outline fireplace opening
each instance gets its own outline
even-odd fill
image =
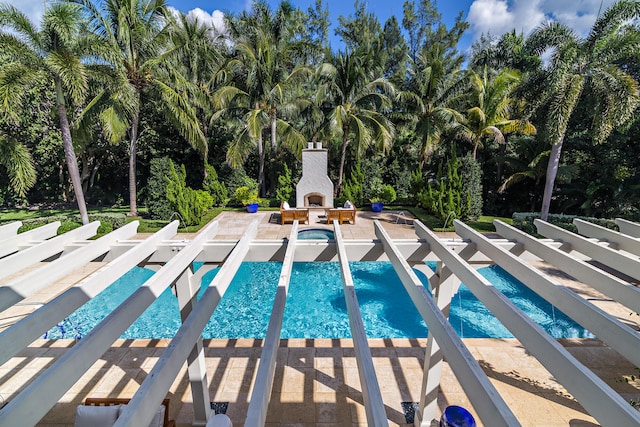
[[[324,207],[325,205],[325,197],[323,194],[315,193],[311,193],[304,196],[304,206],[307,207]]]

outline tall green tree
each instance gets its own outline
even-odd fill
[[[470,69],[468,73],[471,88],[470,105],[466,112],[466,116],[463,125],[459,128],[458,135],[462,136],[473,145],[472,154],[473,160],[477,159],[477,149],[482,146],[485,139],[490,139],[500,144],[505,144],[505,133],[518,132],[529,134],[535,134],[536,130],[534,126],[526,120],[522,120],[515,117],[511,95],[512,90],[520,80],[520,74],[517,70],[503,69],[495,75],[491,74],[485,66],[480,74]]]
[[[140,132],[140,114],[142,101],[151,98],[160,100],[167,118],[191,145],[202,152],[206,158],[207,142],[195,111],[187,93],[176,88],[158,66],[176,53],[173,49],[169,49],[168,40],[171,17],[167,10],[165,0],[108,0],[97,2],[90,0],[69,0],[82,5],[84,11],[90,20],[91,30],[110,46],[109,61],[120,76],[119,85],[112,85],[105,90],[105,97],[109,96],[109,102],[100,114],[105,130],[113,142],[119,141],[127,134],[129,141],[129,193],[130,215],[137,215],[137,145]]]
[[[216,105],[219,111],[212,119],[225,116],[235,119],[240,128],[237,136],[228,149],[227,160],[234,167],[239,166],[251,150],[257,149],[259,163],[258,180],[261,197],[266,195],[265,164],[267,152],[274,158],[278,148],[278,137],[280,135],[282,144],[294,152],[300,152],[306,139],[286,119],[286,109],[292,98],[292,89],[311,72],[307,67],[295,67],[295,58],[300,56],[305,43],[297,43],[298,28],[295,24],[294,10],[288,2],[282,2],[276,12],[272,12],[266,3],[258,2],[250,14],[244,13],[236,20],[230,21],[231,32],[235,42],[235,53],[228,62],[226,67],[233,80],[216,91]],[[264,146],[264,132],[267,128],[270,136],[270,151]]]
[[[462,73],[446,56],[443,46],[439,44],[434,44],[430,48],[426,48],[416,57],[416,61],[410,69],[409,89],[400,93],[400,100],[404,111],[408,118],[415,126],[415,133],[420,145],[420,157],[422,166],[440,143],[443,135],[447,132],[454,132],[464,119],[462,114],[455,108],[465,94],[465,84]]]
[[[12,190],[20,197],[24,197],[26,193],[36,182],[36,172],[32,156],[28,149],[22,144],[14,138],[8,135],[0,135],[0,165],[6,170]]]
[[[527,39],[527,49],[534,54],[541,54],[549,49],[554,51],[549,65],[529,80],[530,95],[544,101],[545,131],[551,145],[541,212],[541,217],[544,221],[548,216],[565,135],[570,120],[580,102],[589,97],[594,106],[591,134],[596,144],[606,140],[614,127],[622,125],[632,117],[640,99],[638,83],[627,71],[623,65],[628,58],[636,57],[640,43],[640,32],[628,22],[640,16],[640,2],[624,0],[614,4],[597,19],[587,37],[581,39],[566,25],[554,22],[539,27]]]
[[[382,29],[379,21],[374,13],[367,11],[367,3],[360,0],[355,0],[354,7],[354,14],[347,17],[340,15],[338,19],[339,24],[334,33],[341,38],[345,45],[347,52],[363,51],[367,51],[376,56],[380,52],[382,43],[381,37]]]
[[[329,80],[327,97],[329,108],[325,116],[327,120],[325,126],[329,128],[333,134],[340,137],[340,162],[336,192],[337,196],[341,194],[347,149],[350,145],[354,146],[356,156],[363,155],[366,149],[372,145],[380,151],[387,151],[392,145],[395,127],[386,114],[386,109],[390,108],[395,91],[393,85],[383,78],[375,76],[381,72],[367,51],[358,51],[353,53],[339,53],[333,58],[332,65],[327,64],[326,69]]]
[[[22,101],[29,87],[42,79],[49,79],[53,85],[56,101],[56,107],[66,162],[83,224],[87,224],[89,220],[71,131],[69,106],[81,107],[89,88],[89,80],[95,60],[103,53],[100,48],[104,46],[90,34],[85,32],[84,20],[77,5],[63,3],[54,3],[46,9],[39,29],[21,12],[14,7],[6,4],[0,5],[0,20],[1,30],[0,45],[12,60],[0,67],[0,102],[3,106],[2,111],[8,120],[17,120],[16,112],[23,108]],[[12,160],[20,159],[23,166],[26,159],[24,151],[9,141],[2,144],[13,148],[11,156]],[[16,183],[20,189],[30,182],[27,168],[17,173],[22,176]]]

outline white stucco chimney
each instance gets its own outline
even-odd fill
[[[333,183],[329,178],[327,173],[328,163],[328,150],[322,148],[322,143],[316,143],[315,146],[310,142],[307,149],[302,149],[302,176],[296,187],[296,207],[333,207]]]

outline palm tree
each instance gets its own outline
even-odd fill
[[[236,21],[229,21],[231,32],[236,41],[235,48],[236,53],[228,62],[226,68],[233,77],[231,82],[218,90],[215,96],[218,112],[212,119],[217,119],[223,116],[235,118],[239,131],[237,136],[228,149],[227,159],[233,168],[239,166],[250,151],[257,147],[259,163],[258,181],[261,195],[266,194],[265,161],[267,152],[263,140],[263,131],[269,129],[270,141],[270,153],[273,158],[278,150],[277,136],[281,136],[281,143],[295,153],[302,149],[305,139],[287,120],[286,113],[292,99],[293,88],[304,78],[310,74],[308,67],[294,67],[293,59],[301,52],[302,44],[296,41],[292,6],[284,1],[273,14],[265,3],[256,3],[251,14],[244,14]]]
[[[10,54],[12,61],[2,67],[0,71],[0,101],[4,106],[3,110],[9,119],[17,120],[14,113],[21,108],[22,98],[34,81],[41,79],[51,79],[54,89],[61,134],[66,162],[83,224],[89,222],[77,160],[72,139],[70,123],[67,110],[69,100],[75,106],[81,105],[88,91],[91,64],[100,53],[101,44],[92,35],[83,33],[83,21],[80,8],[73,4],[53,3],[44,13],[40,30],[21,12],[14,7],[6,4],[0,5],[0,24],[2,28],[0,45],[4,51]],[[23,150],[14,145],[14,155],[25,159]]]
[[[546,166],[550,153],[548,146],[542,138],[534,138],[526,136],[514,139],[516,157],[508,156],[500,156],[494,160],[504,163],[514,172],[503,181],[498,189],[498,193],[502,193],[515,186],[527,182],[531,183],[529,192],[530,212],[535,209],[537,191],[538,191],[545,176]],[[574,168],[570,166],[560,166],[558,173],[558,179],[564,182],[569,182],[574,172]]]
[[[384,113],[385,108],[391,108],[391,99],[394,95],[395,89],[391,83],[380,77],[376,78],[375,73],[377,69],[369,53],[360,51],[352,53],[338,53],[333,59],[332,64],[325,64],[324,70],[328,77],[327,103],[330,107],[325,116],[328,120],[325,125],[329,131],[340,138],[340,161],[338,181],[336,188],[336,195],[340,195],[342,191],[342,186],[347,149],[350,145],[354,145],[357,157],[362,155],[369,146],[374,145],[379,151],[386,151],[391,147],[395,131],[394,125]]]
[[[210,99],[221,72],[221,67],[224,62],[224,40],[213,26],[200,21],[195,17],[180,13],[170,27],[169,48],[175,54],[161,64],[161,70],[165,73],[167,81],[171,81],[174,88],[181,93],[186,93],[189,100],[196,110],[204,135],[208,138],[208,119],[213,113],[213,104]]]
[[[471,107],[467,109],[466,117],[462,125],[458,129],[458,134],[472,143],[473,147],[472,156],[475,161],[477,157],[477,151],[482,145],[484,139],[489,138],[500,144],[505,144],[505,133],[520,131],[526,134],[536,134],[536,128],[526,120],[512,118],[513,105],[510,96],[514,87],[520,80],[520,74],[517,70],[504,69],[494,76],[489,73],[485,65],[483,72],[479,74],[472,70],[468,71],[472,91],[471,100]]]
[[[17,195],[24,197],[26,193],[36,182],[36,171],[32,157],[28,149],[18,141],[8,135],[0,135],[0,163],[7,172],[10,182],[10,186]]]
[[[637,83],[623,65],[626,59],[637,54],[637,47],[640,43],[640,37],[636,29],[628,26],[629,21],[640,17],[640,1],[619,1],[598,17],[586,39],[576,36],[571,29],[561,23],[549,23],[538,28],[527,38],[527,49],[538,56],[549,49],[553,50],[551,61],[541,72],[532,76],[525,87],[529,89],[531,97],[542,100],[546,118],[545,129],[551,144],[551,151],[547,168],[541,213],[541,219],[547,220],[565,135],[570,120],[576,108],[583,99],[589,97],[595,106],[592,132],[594,143],[604,142],[615,126],[622,125],[631,118],[640,98]]]
[[[452,62],[447,59],[446,52],[443,46],[437,43],[428,48],[423,49],[421,53],[417,55],[414,64],[410,69],[411,76],[410,85],[410,90],[400,93],[399,98],[409,119],[415,122],[415,133],[420,142],[420,151],[421,165],[423,165],[440,143],[443,134],[456,128],[463,119],[462,114],[453,107],[464,93],[464,83],[462,75]]]
[[[81,4],[90,19],[93,32],[101,37],[111,48],[109,60],[121,77],[120,85],[109,87],[110,103],[100,113],[106,132],[113,142],[120,141],[128,132],[129,142],[129,182],[130,216],[137,215],[137,193],[136,170],[137,145],[140,129],[140,111],[143,98],[150,97],[159,98],[166,116],[184,138],[195,148],[203,152],[206,160],[207,142],[194,109],[188,98],[188,93],[173,86],[172,81],[159,65],[176,54],[177,47],[169,49],[168,40],[171,17],[166,8],[165,0],[107,0],[99,2],[100,8],[90,0],[67,0]]]

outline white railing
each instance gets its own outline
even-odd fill
[[[355,290],[344,243],[338,221],[334,219],[333,223],[342,280],[351,333],[353,341],[357,365],[362,392],[368,426],[385,426],[389,425],[376,375],[370,350]]]
[[[375,231],[383,246],[386,253],[415,306],[427,325],[430,337],[432,335],[446,357],[449,364],[484,424],[492,426],[518,426],[520,423],[501,397],[473,356],[458,336],[440,309],[378,221],[374,221]],[[419,236],[427,240],[430,249],[438,254],[456,261],[456,265],[477,273],[456,254],[452,252],[430,231],[415,219],[416,232],[420,228]],[[430,425],[432,414],[427,414],[422,420],[423,425]],[[452,271],[458,271],[445,261]],[[431,361],[425,360],[425,365],[429,365]]]
[[[117,279],[154,252],[159,242],[173,237],[177,230],[178,222],[174,221],[138,245],[131,248],[126,254],[115,259],[91,274],[28,316],[18,322],[11,328],[0,333],[0,366],[16,354],[82,305],[98,294]],[[129,232],[135,233],[137,226],[137,222],[123,235],[128,235]],[[103,240],[102,244],[107,244]]]
[[[57,402],[76,381],[109,349],[111,345],[144,311],[191,263],[201,250],[203,242],[217,231],[218,222],[214,222],[204,230],[188,245],[114,310],[93,329],[32,382],[28,385],[0,411],[0,425],[14,426],[21,425],[35,425]],[[159,398],[156,404],[147,406],[151,413],[146,421],[132,424],[137,426],[149,424],[163,398]],[[39,402],[35,406],[32,402]]]
[[[536,219],[534,222],[538,233],[546,237],[563,240],[562,241],[571,245],[571,249],[586,255],[603,264],[613,268],[636,279],[640,279],[640,269],[638,266],[639,261],[637,257],[632,257],[609,247],[606,247],[546,222]]]
[[[253,426],[264,426],[272,390],[275,372],[277,351],[279,347],[280,338],[285,306],[292,270],[298,234],[298,220],[295,220],[290,233],[284,258],[275,298],[261,354],[257,373],[244,425],[248,427]]]
[[[113,427],[122,427],[126,426],[135,427],[147,425],[151,422],[157,408],[165,397],[170,387],[197,343],[205,326],[248,252],[250,243],[257,235],[258,221],[253,221],[203,294],[200,300],[188,315],[172,340],[143,382]],[[198,396],[193,402],[204,402],[203,396]],[[189,253],[190,259],[194,259],[197,253]],[[206,420],[195,419],[194,423],[201,423]],[[185,251],[193,245],[188,245],[181,253]],[[200,390],[206,392],[209,390]]]

